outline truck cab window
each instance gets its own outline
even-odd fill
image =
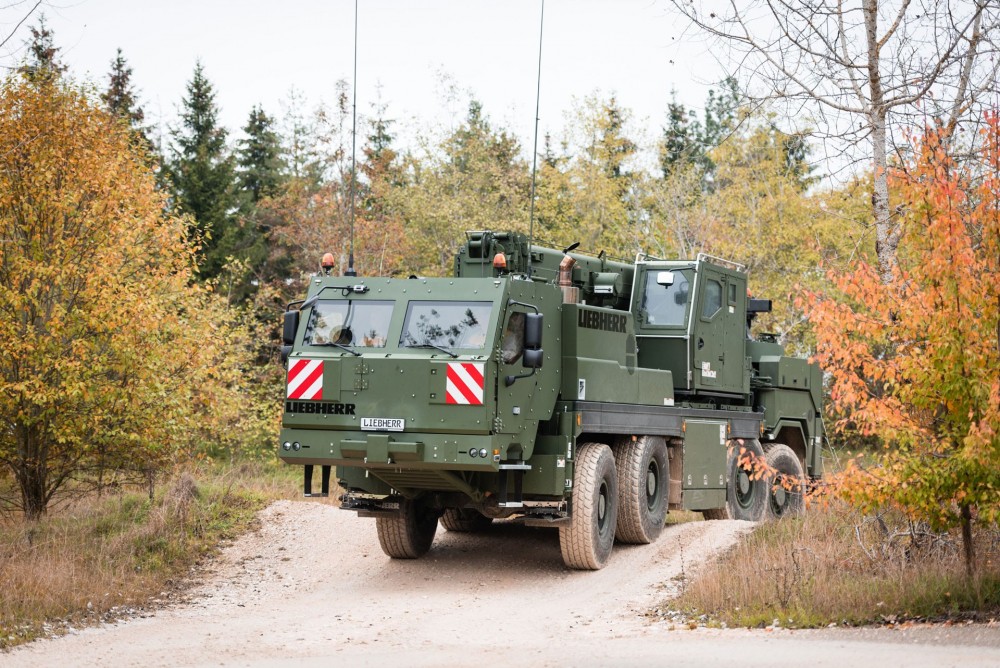
[[[409,303],[399,344],[403,347],[409,347],[429,344],[451,348],[482,349],[486,347],[486,338],[493,306],[490,302],[414,301]]]
[[[524,338],[525,314],[521,312],[514,312],[509,318],[503,334],[501,345],[503,362],[507,364],[515,364],[520,358],[524,349]]]
[[[648,324],[669,327],[685,327],[690,297],[690,270],[673,271],[674,279],[672,284],[667,286],[657,283],[657,276],[660,272],[656,270],[649,270],[646,274],[645,286],[641,306]]]
[[[394,304],[390,301],[358,301],[357,300],[319,300],[313,305],[304,336],[304,344],[316,346],[335,344],[359,347],[382,348],[386,345],[390,321]]]

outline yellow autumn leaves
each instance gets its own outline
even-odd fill
[[[240,381],[232,366],[239,363],[239,349],[230,350],[238,327],[208,290],[193,280],[195,246],[187,240],[187,221],[166,213],[166,195],[159,190],[143,156],[135,153],[128,128],[91,102],[82,91],[52,81],[32,82],[12,76],[0,86],[0,461],[17,482],[20,498],[4,499],[31,517],[39,515],[61,487],[145,475],[194,446],[194,436],[224,438],[228,425],[219,423],[238,412]]]

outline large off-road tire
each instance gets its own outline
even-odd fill
[[[564,563],[570,568],[584,570],[597,570],[604,567],[613,549],[618,510],[618,492],[617,475],[613,454],[607,445],[596,443],[585,443],[578,446],[574,466],[571,519],[569,525],[560,527],[560,545]]]
[[[446,509],[443,513],[440,519],[440,523],[447,531],[454,532],[473,532],[482,531],[490,527],[494,519],[485,516],[474,509],[462,508],[460,509]]]
[[[753,466],[741,462],[749,453],[754,456],[750,458],[763,466],[765,459],[759,440],[743,440],[742,446],[738,441],[731,441],[727,456],[727,474],[726,478],[727,500],[725,508],[702,510],[703,515],[707,520],[724,519],[744,520],[757,522],[765,520],[768,500],[768,484],[761,471],[755,471]]]
[[[437,513],[424,507],[419,501],[402,499],[399,512],[392,515],[380,516],[376,518],[377,533],[382,550],[387,555],[396,559],[416,559],[426,554],[432,544],[438,523]]]
[[[767,517],[771,519],[779,519],[783,517],[802,515],[805,510],[804,493],[805,483],[801,461],[789,446],[778,443],[770,443],[764,446],[765,458],[770,470],[766,478],[768,492]]]
[[[615,459],[618,479],[618,516],[616,526],[616,539],[628,544],[646,544],[656,541],[663,529],[669,502],[669,463],[666,443],[661,436],[643,436],[634,441],[629,438],[621,440],[612,448]]]

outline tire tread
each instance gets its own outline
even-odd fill
[[[432,544],[437,524],[437,520],[422,527],[423,519],[417,516],[419,509],[413,501],[403,500],[401,504],[400,511],[393,515],[376,517],[376,528],[380,546],[386,555],[395,559],[416,559],[426,554]]]
[[[662,531],[669,497],[669,460],[667,456],[665,442],[662,446],[664,454],[664,465],[660,471],[661,483],[667,485],[667,489],[663,490],[663,502],[664,518],[660,518],[658,526],[648,526],[643,516],[646,512],[645,483],[646,469],[643,465],[646,453],[648,449],[657,447],[654,440],[660,437],[644,436],[634,443],[629,438],[623,439],[613,446],[619,486],[619,504],[615,538],[626,544],[647,544],[656,540]]]
[[[564,563],[570,568],[584,570],[598,570],[604,566],[610,554],[610,549],[602,554],[595,540],[595,534],[591,520],[594,511],[593,506],[594,498],[606,469],[610,467],[612,485],[609,491],[609,512],[616,514],[611,519],[615,524],[617,520],[617,486],[615,482],[617,475],[611,450],[608,446],[598,443],[585,443],[578,446],[576,459],[574,464],[573,515],[569,526],[560,527],[560,546]]]

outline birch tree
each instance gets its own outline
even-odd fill
[[[785,102],[790,116],[815,125],[817,137],[839,139],[836,150],[848,157],[866,156],[874,176],[872,202],[879,275],[884,282],[891,281],[896,267],[900,230],[888,188],[887,175],[893,149],[904,159],[907,148],[901,129],[933,122],[943,128],[947,143],[967,124],[981,122],[983,106],[996,103],[998,59],[996,30],[1000,25],[1000,6],[993,0],[756,0],[748,2],[695,3],[691,0],[672,0],[672,4],[701,32],[730,48],[729,59],[750,96]],[[972,143],[976,132],[963,135]]]

